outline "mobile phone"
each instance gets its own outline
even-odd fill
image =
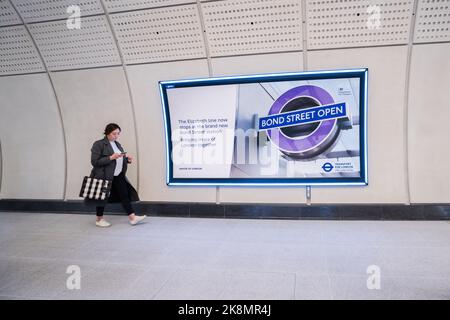
[[[121,152],[121,154],[126,154],[128,152]]]

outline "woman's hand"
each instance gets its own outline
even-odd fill
[[[131,164],[133,159],[133,157],[132,156],[127,154],[128,162],[129,163]]]
[[[119,153],[115,153],[110,156],[110,160],[115,160],[119,158],[124,156],[124,154]]]

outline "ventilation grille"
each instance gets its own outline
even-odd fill
[[[210,53],[211,56],[222,56],[246,54],[301,50],[302,46],[301,9],[301,0],[238,0],[222,1],[202,3],[202,8]]]
[[[0,28],[0,74],[2,75],[27,73],[36,72],[44,72],[45,69],[35,47],[24,26],[13,26],[11,27],[4,27]]]
[[[201,58],[205,57],[205,51],[202,33],[200,26],[197,5],[188,5],[186,6],[178,6],[161,9],[144,10],[124,13],[114,14],[110,16],[122,50],[125,62],[129,64],[150,62]]]
[[[62,19],[67,19],[72,14],[66,12],[70,5],[76,5],[80,7],[80,11],[81,17],[89,16],[90,15],[103,13],[100,0],[12,0],[20,14],[26,23]]]
[[[45,60],[49,70],[60,70],[119,65],[121,64],[117,49],[105,17],[103,16],[81,18],[81,29],[68,29],[65,20],[33,24],[29,25],[30,30]]]
[[[12,6],[8,0],[0,0],[0,26],[3,26],[17,24],[22,24],[21,20]]]
[[[312,49],[367,46],[402,44],[408,43],[409,39],[410,26],[413,10],[414,0],[401,1],[373,0],[350,1],[348,0],[328,0],[324,1],[312,0],[308,0],[307,5],[307,12],[308,48]]]
[[[189,3],[191,4],[197,2],[194,0],[104,0],[105,4],[107,8],[108,12],[112,12],[125,11],[131,10],[144,9],[158,7],[163,7],[172,5],[185,4]]]
[[[425,42],[431,42],[450,41],[450,0],[423,0],[419,2],[416,20],[414,38],[414,42],[418,43]]]

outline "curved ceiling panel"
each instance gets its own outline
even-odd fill
[[[415,43],[449,41],[450,39],[450,0],[431,1],[429,0],[421,0],[418,5],[417,17],[415,26],[414,41]]]
[[[99,14],[103,13],[103,9],[99,0],[31,0],[12,0],[16,8],[26,23],[62,19],[67,19],[72,14],[67,12],[67,10],[70,6],[75,5],[80,7],[80,12],[83,17],[95,14]]]
[[[120,57],[109,26],[105,16],[88,17],[81,18],[81,29],[68,29],[65,20],[32,24],[28,26],[47,65],[48,69],[52,71],[59,70],[87,68],[106,66],[121,65]]]
[[[210,55],[213,57],[248,54],[302,50],[302,18],[301,0],[252,0],[246,1],[236,0],[202,3],[202,10],[208,42]]]
[[[196,5],[187,5],[156,9],[143,10],[110,15],[123,55],[124,62],[128,64],[200,58],[206,57],[204,44],[200,21]]]
[[[136,64],[220,57],[302,51],[305,45],[311,50],[408,44],[411,37],[410,31],[414,30],[414,43],[450,42],[450,0],[230,0],[74,0],[0,0],[0,59],[0,75],[32,73],[45,71],[44,63],[53,71]],[[81,8],[81,29],[68,29],[67,18],[71,15],[66,11],[72,4]],[[411,25],[415,3],[418,7],[414,28]],[[33,38],[29,37],[27,29],[21,26],[23,18]],[[111,26],[104,12],[103,7],[110,13]],[[122,60],[118,48],[123,56]]]
[[[37,51],[26,29],[23,25],[18,26],[2,27],[0,29],[0,75],[20,74],[24,73],[45,72],[45,69]]]
[[[22,199],[62,199],[64,195],[65,167],[65,152],[63,130],[54,93],[47,74],[20,75],[0,78],[0,135],[1,139],[3,174],[1,194],[1,198]]]
[[[151,8],[156,7],[162,7],[181,4],[196,3],[196,0],[104,0],[105,5],[109,13],[110,12],[116,12],[134,10]]]
[[[448,123],[450,116],[449,102],[450,98],[450,62],[449,58],[450,48],[450,43],[423,45],[413,46],[409,92],[408,119],[408,150],[411,203],[450,203],[450,195],[448,183],[450,179],[450,172],[447,168],[450,151],[448,139],[450,135],[450,127]]]
[[[8,0],[0,0],[0,26],[12,25],[17,24],[21,24],[22,22],[20,18],[11,4]]]
[[[331,0],[307,0],[307,9],[308,49],[316,49],[384,45],[407,44],[409,40],[410,26],[413,10],[414,0],[401,1],[381,0],[357,0],[353,1]]]

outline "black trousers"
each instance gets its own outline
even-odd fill
[[[114,176],[113,181],[112,180],[111,192],[114,190],[118,195],[120,199],[122,205],[124,209],[128,215],[129,215],[135,212],[130,202],[127,185],[127,183],[125,179],[125,176],[122,171],[118,176]],[[105,206],[97,206],[96,209],[96,214],[98,217],[103,216]]]

